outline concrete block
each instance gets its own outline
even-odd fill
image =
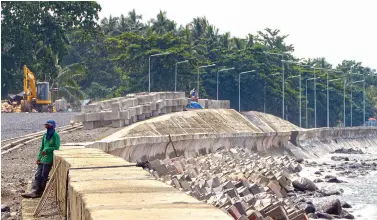
[[[237,206],[236,208],[233,204],[231,207],[227,209],[227,211],[234,219],[238,219],[242,216],[240,212],[238,211]]]
[[[83,129],[85,130],[89,130],[101,127],[101,122],[99,121],[93,121],[89,122],[83,122]]]
[[[279,206],[275,208],[267,212],[266,211],[266,216],[268,216],[272,218],[273,219],[285,220],[289,220],[289,219],[283,207],[281,206]]]
[[[89,113],[98,112],[101,110],[101,106],[99,104],[95,103],[91,104],[90,104],[83,107],[82,109],[85,113]]]
[[[150,105],[150,107],[151,111],[155,111],[157,109],[157,105],[156,102],[152,102]]]
[[[249,220],[262,220],[264,219],[260,212],[255,210],[248,210],[246,213],[247,216]]]
[[[224,190],[229,189],[236,189],[236,188],[232,182],[230,181],[226,181],[228,182],[225,182],[222,186]]]
[[[147,114],[151,112],[151,107],[149,103],[149,105],[147,104],[145,105],[143,105],[142,110],[143,114]]]
[[[125,118],[124,123],[125,126],[131,124],[130,119],[126,119]]]
[[[120,119],[116,120],[112,120],[112,127],[117,128],[124,127],[125,123],[125,120],[121,120]]]
[[[74,121],[77,122],[84,122],[86,117],[84,113],[81,114],[75,115],[74,116]]]
[[[101,120],[100,123],[100,127],[104,127],[112,124],[112,121],[110,120]]]
[[[235,189],[231,188],[229,189],[224,190],[224,194],[226,194],[230,197],[233,198],[237,198],[237,194]]]
[[[216,177],[211,179],[207,181],[206,180],[206,185],[209,187],[214,188],[219,187],[221,185],[219,177]]]
[[[184,180],[179,180],[181,186],[184,191],[191,191],[192,190],[190,185],[189,185],[188,181]]]
[[[137,120],[140,121],[145,120],[146,116],[145,118],[145,114],[139,114],[141,115],[137,115]]]
[[[243,197],[250,194],[250,193],[249,189],[243,186],[243,187],[238,188],[237,191],[240,196]]]
[[[159,115],[160,113],[160,111],[158,110],[153,110],[152,113],[153,118],[154,117]]]
[[[291,220],[308,220],[308,218],[306,214],[304,213],[302,213],[292,218],[289,219]]]
[[[247,195],[241,198],[241,199],[249,205],[250,205],[254,206],[256,202],[256,198],[251,194],[247,194]]]
[[[130,111],[128,110],[121,110],[119,113],[119,119],[130,119]]]
[[[241,215],[246,215],[246,213],[243,206],[242,202],[238,202],[240,201],[236,202],[233,204],[237,209]]]
[[[262,192],[263,191],[261,191],[259,186],[255,184],[253,184],[249,187],[249,191],[254,195],[255,195]]]
[[[129,115],[130,119],[131,117],[136,115],[136,108],[130,108],[128,109]]]
[[[100,113],[98,112],[93,112],[91,113],[87,113],[86,116],[85,121],[88,122],[96,121],[100,121]]]
[[[110,119],[113,120],[119,120],[120,118],[120,111],[115,111],[117,112],[111,112],[110,115]]]
[[[278,198],[283,198],[283,197],[280,191],[281,191],[281,186],[280,188],[279,182],[275,181],[276,180],[271,180],[268,185],[268,186],[271,190],[272,191],[273,191]]]
[[[166,99],[165,102],[165,106],[169,107],[173,106],[173,100],[171,99]]]
[[[158,165],[156,165],[153,169],[157,172],[159,176],[162,176],[166,174],[167,172],[168,174],[168,170],[166,166],[162,164]]]
[[[166,113],[171,113],[172,111],[172,107],[166,106],[168,107],[164,107],[166,108]]]
[[[111,104],[111,108],[112,112],[119,112],[121,107],[121,106],[120,102],[116,102]]]

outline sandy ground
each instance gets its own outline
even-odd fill
[[[20,209],[20,205],[22,198],[19,194],[25,192],[28,182],[32,178],[37,167],[36,162],[36,156],[40,146],[40,141],[38,140],[28,144],[21,149],[17,149],[9,153],[2,155],[1,162],[1,203],[9,205],[12,213],[17,212],[17,216],[19,216]],[[123,128],[111,128],[105,127],[92,130],[80,130],[69,133],[61,134],[61,143],[76,142],[85,142],[99,140]],[[50,209],[46,207],[41,214],[46,216],[39,219],[63,219],[59,213],[58,209],[51,205]],[[51,200],[50,204],[55,204]]]

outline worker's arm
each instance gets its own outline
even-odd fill
[[[55,150],[59,150],[60,146],[60,136],[56,133],[55,133],[52,138],[53,138],[54,144],[51,146],[47,147],[44,149],[46,153],[49,153],[54,151]]]
[[[43,135],[42,138],[42,143],[40,147],[39,153],[37,157],[37,158],[39,161],[42,157],[42,153],[44,146],[44,141],[45,135]]]

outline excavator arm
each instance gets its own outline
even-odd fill
[[[32,98],[36,98],[37,95],[36,86],[34,74],[30,71],[26,65],[24,65],[24,95],[26,96],[26,100],[29,102],[31,102]]]

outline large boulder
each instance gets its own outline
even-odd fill
[[[302,177],[300,177],[292,182],[292,184],[295,190],[300,191],[316,191],[318,189],[316,185],[310,180],[306,178]]]
[[[337,215],[341,215],[342,213],[342,208],[341,203],[339,199],[334,199],[336,200],[332,200],[324,201],[317,206],[318,210],[320,210],[328,214]]]

